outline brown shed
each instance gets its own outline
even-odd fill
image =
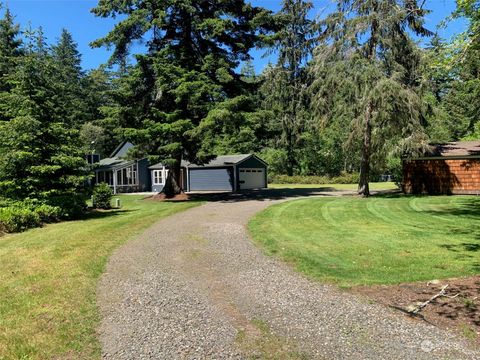
[[[412,194],[480,194],[480,141],[464,141],[462,142],[457,142],[435,145],[422,157],[404,161],[403,166],[403,189],[405,193]]]

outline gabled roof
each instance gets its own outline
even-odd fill
[[[203,164],[196,164],[184,161],[185,166],[190,168],[199,167],[217,167],[235,165],[254,155],[250,154],[241,154],[239,155],[224,155],[218,156],[207,163],[202,165]]]
[[[457,142],[452,142],[441,144],[432,145],[431,150],[426,153],[425,156],[436,157],[457,157],[476,156],[480,155],[480,141],[461,141]]]
[[[122,158],[127,155],[128,150],[135,146],[127,141],[122,141],[112,153],[109,158],[105,158],[100,160],[98,164],[100,166],[96,170],[114,169],[117,168],[127,166],[134,162],[133,160],[126,160]]]
[[[182,160],[181,165],[183,167],[195,168],[204,167],[218,167],[231,166],[236,165],[252,157],[254,157],[264,163],[261,159],[252,154],[242,154],[238,155],[224,155],[218,156],[205,164],[196,164],[188,162],[189,161]],[[154,165],[150,166],[150,169],[159,169],[163,168],[163,163],[159,163]]]
[[[128,150],[134,147],[134,145],[128,141],[123,141],[123,142],[119,144],[115,150],[114,150],[110,156],[110,158],[120,157],[124,157],[127,154]]]

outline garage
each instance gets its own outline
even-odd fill
[[[181,182],[183,190],[188,192],[197,191],[207,191],[235,192],[241,190],[267,188],[267,164],[254,154],[241,154],[239,155],[224,155],[218,156],[206,163],[202,164],[196,164],[182,160],[181,165],[182,175]],[[159,163],[150,167],[152,174],[152,192],[158,192],[162,190],[168,169],[164,164]]]
[[[239,168],[239,184],[241,189],[253,189],[262,188],[266,187],[265,180],[265,169],[261,168]]]
[[[192,168],[189,172],[190,191],[233,191],[233,168],[212,168],[204,169],[200,168],[198,169]]]

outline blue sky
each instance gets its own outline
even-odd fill
[[[82,54],[82,66],[86,69],[94,68],[108,60],[109,51],[105,49],[93,49],[89,47],[90,42],[106,34],[114,25],[117,20],[111,19],[96,18],[90,11],[96,4],[97,0],[7,0],[7,4],[22,27],[27,27],[29,21],[34,28],[42,26],[46,37],[50,43],[56,41],[60,34],[62,28],[69,29],[79,46],[79,50]],[[426,24],[429,29],[434,30],[439,22],[451,13],[455,8],[455,0],[426,0],[426,8],[433,11],[426,17]],[[439,31],[442,37],[447,38],[464,30],[466,25],[464,21],[456,21],[449,24],[447,28]],[[330,0],[313,0],[315,7],[312,16],[320,15],[332,9],[334,3]],[[254,63],[257,72],[261,71],[271,58],[262,58],[263,51],[253,51]],[[253,4],[277,11],[280,7],[281,0],[252,0]]]

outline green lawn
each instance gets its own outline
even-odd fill
[[[342,286],[365,284],[387,284],[480,274],[480,198],[468,196],[415,197],[401,196],[380,196],[371,198],[347,197],[314,198],[285,202],[268,208],[254,217],[248,226],[255,240],[263,246],[268,253],[278,256],[295,266],[298,270],[323,281],[337,283]]]
[[[284,188],[316,188],[314,189],[321,188],[332,188],[338,190],[350,190],[354,191],[357,190],[358,184],[268,184],[269,188],[279,189]],[[370,190],[377,191],[382,190],[386,190],[397,189],[397,186],[392,182],[371,182],[370,185]]]
[[[173,213],[198,205],[198,203],[171,203],[148,201],[142,201],[140,196],[121,196],[122,209],[92,215],[85,220],[59,223],[17,234],[0,237],[0,359],[82,359],[99,358],[100,350],[95,331],[99,318],[95,303],[95,293],[97,280],[103,271],[108,257],[114,249],[141,232],[154,222]]]

